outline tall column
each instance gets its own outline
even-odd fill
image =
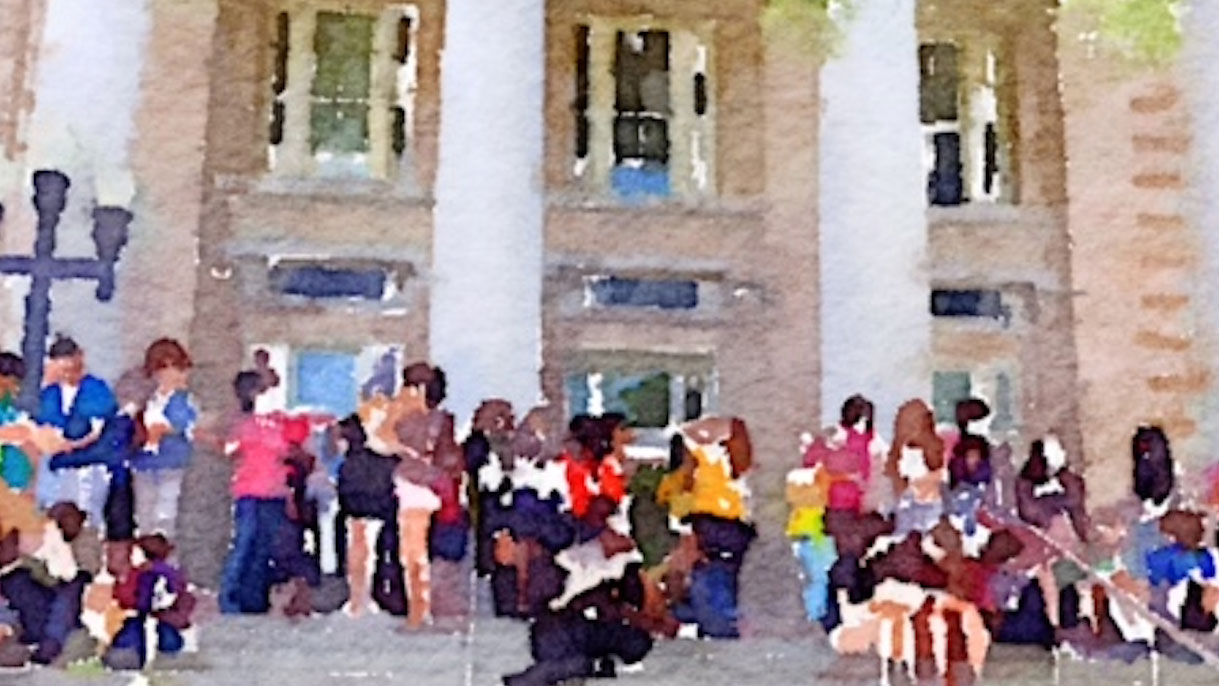
[[[437,182],[430,311],[430,342],[433,360],[449,373],[450,407],[465,419],[481,399],[492,396],[507,398],[522,411],[539,400],[541,356],[541,298],[544,222],[542,176],[543,148],[544,0],[487,3],[481,0],[451,0],[448,5],[442,65],[440,156]]]
[[[826,421],[834,420],[845,397],[861,392],[876,402],[878,427],[889,433],[897,405],[912,397],[927,398],[930,388],[930,320],[928,300],[926,206],[918,100],[919,80],[914,0],[870,0],[854,4],[851,14],[837,18],[843,38],[839,51],[828,60],[821,74],[822,107],[820,155],[820,254],[821,258],[822,414]]]
[[[131,162],[131,146],[136,136],[135,117],[140,102],[145,49],[151,22],[146,3],[123,0],[58,0],[47,4],[34,87],[34,106],[26,131],[28,146],[25,175],[37,169],[56,169],[69,175],[72,183],[58,241],[61,254],[89,256],[93,254],[91,209],[95,203],[131,207],[136,191]],[[112,379],[122,371],[121,326],[117,304],[98,305],[93,292],[95,285],[83,281],[58,283],[53,292],[52,331],[62,331],[76,337],[88,353],[91,367],[95,372]]]
[[[1210,373],[1199,407],[1195,409],[1195,416],[1200,418],[1200,444],[1195,453],[1212,457],[1219,446],[1219,372],[1219,310],[1215,305],[1219,300],[1219,199],[1219,61],[1219,41],[1215,41],[1215,31],[1219,24],[1219,3],[1199,0],[1191,3],[1182,21],[1184,32],[1184,50],[1178,83],[1185,88],[1190,113],[1191,157],[1189,161],[1189,222],[1194,227],[1193,238],[1198,241],[1201,273],[1193,282],[1195,290],[1188,294],[1193,304],[1189,311],[1195,318],[1200,361]]]

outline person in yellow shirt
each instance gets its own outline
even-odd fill
[[[690,511],[687,518],[702,559],[693,569],[689,599],[675,608],[674,615],[683,623],[696,625],[700,636],[715,638],[734,638],[739,636],[737,610],[738,580],[745,553],[757,532],[751,524],[745,475],[752,465],[752,447],[745,421],[738,418],[713,417],[694,421],[682,427],[692,465],[689,480]]]

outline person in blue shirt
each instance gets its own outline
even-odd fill
[[[84,351],[70,338],[58,336],[50,347],[36,423],[54,427],[61,432],[64,440],[61,447],[53,457],[66,456],[91,446],[101,438],[105,425],[117,413],[117,403],[109,387],[104,381],[86,373]],[[40,469],[37,493],[39,505],[45,508],[62,501],[70,501],[77,504],[93,522],[102,522],[104,504],[108,490],[106,468],[97,465],[81,468],[71,475],[53,474],[48,459]]]
[[[121,412],[106,420],[97,440],[87,446],[49,458],[49,466],[53,473],[63,470],[97,466],[106,469],[108,485],[102,511],[102,519],[106,541],[111,544],[125,544],[117,549],[110,547],[108,557],[117,556],[124,559],[135,536],[135,500],[131,468],[140,429],[136,416],[144,398],[142,370],[123,375],[116,385],[117,400],[122,404]]]
[[[175,536],[179,500],[183,478],[193,452],[193,432],[198,416],[187,387],[192,362],[184,347],[173,339],[159,339],[147,349],[143,370],[153,388],[143,407],[143,423],[147,431],[147,437],[133,463],[138,527],[144,536],[159,532],[171,539]]]

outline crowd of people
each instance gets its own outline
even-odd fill
[[[1032,442],[1018,470],[1010,445],[991,443],[991,410],[981,398],[958,403],[954,426],[937,426],[932,410],[920,400],[907,401],[897,412],[892,444],[882,440],[873,424],[873,405],[857,395],[844,403],[839,424],[808,439],[803,466],[788,474],[787,498],[792,510],[787,530],[801,566],[807,617],[825,626],[832,646],[841,653],[878,653],[887,667],[902,666],[914,677],[919,669],[951,679],[980,677],[992,642],[1032,644],[1089,658],[1135,659],[1153,652],[1199,661],[1200,657],[1175,641],[1184,635],[1213,651],[1219,590],[1215,546],[1206,540],[1207,510],[1219,503],[1181,493],[1167,436],[1159,427],[1139,427],[1132,440],[1132,492],[1126,500],[1089,513],[1084,480],[1073,468],[1060,439],[1052,433]],[[1166,619],[1184,632],[1164,632],[1156,618]]]
[[[195,596],[173,555],[178,497],[192,446],[197,413],[187,388],[191,360],[181,344],[165,338],[148,347],[143,363],[111,386],[86,371],[84,351],[70,338],[58,337],[49,348],[38,406],[27,411],[18,406],[17,397],[25,371],[25,360],[9,353],[0,354],[0,548],[0,666],[13,667],[95,657],[116,668],[139,669],[156,653],[176,653],[190,648]]]
[[[361,390],[357,411],[346,417],[271,409],[266,401],[281,381],[264,351],[232,380],[235,414],[205,428],[189,390],[191,359],[182,344],[165,338],[149,345],[141,365],[110,385],[86,372],[84,351],[62,336],[50,345],[38,407],[27,413],[16,404],[25,363],[13,354],[0,354],[0,620],[0,667],[94,658],[115,669],[139,669],[161,655],[194,650],[196,591],[178,564],[174,546],[183,477],[200,445],[232,462],[233,533],[216,601],[223,613],[278,613],[294,618],[337,609],[352,617],[382,612],[401,617],[401,631],[462,630],[471,622],[472,579],[485,579],[496,615],[528,622],[533,665],[503,680],[514,686],[552,684],[638,668],[657,639],[738,637],[738,596],[742,564],[756,533],[746,479],[754,462],[749,430],[739,417],[705,417],[675,428],[665,461],[627,458],[636,437],[630,417],[612,412],[564,419],[554,406],[531,407],[521,418],[506,400],[487,399],[459,440],[443,370],[425,362],[377,370]],[[802,464],[787,476],[788,534],[801,570],[804,609],[840,653],[877,653],[889,663],[953,678],[964,671],[978,677],[994,641],[1130,659],[1180,648],[1146,613],[1156,613],[1206,640],[1219,628],[1219,564],[1207,538],[1207,505],[1181,495],[1167,437],[1156,427],[1141,427],[1132,440],[1133,488],[1129,501],[1089,513],[1084,484],[1057,435],[1033,440],[1019,469],[1011,446],[992,440],[990,407],[978,397],[959,402],[953,426],[939,426],[929,406],[915,399],[899,407],[890,443],[878,435],[872,402],[857,395],[844,403],[839,424],[806,439]],[[329,605],[317,598],[326,578],[344,580],[343,601]]]
[[[726,638],[738,636],[737,595],[741,564],[754,536],[745,481],[753,451],[743,420],[711,417],[689,423],[673,436],[667,462],[647,465],[626,458],[635,436],[627,416],[611,413],[563,420],[552,406],[533,408],[519,420],[509,402],[493,399],[479,406],[467,436],[458,441],[453,415],[443,408],[448,386],[443,370],[426,363],[410,364],[399,374],[380,368],[362,389],[358,411],[346,417],[274,409],[266,402],[281,381],[264,350],[255,353],[253,366],[232,379],[236,413],[204,428],[189,390],[191,359],[182,345],[166,338],[149,346],[142,364],[110,385],[85,371],[85,354],[74,341],[60,336],[49,347],[39,407],[28,413],[15,404],[25,370],[20,357],[0,354],[0,586],[0,667],[97,659],[115,669],[138,669],[160,656],[194,649],[196,590],[177,563],[174,545],[183,477],[199,446],[230,459],[233,533],[216,600],[222,613],[279,613],[293,618],[338,609],[351,616],[382,612],[403,617],[402,631],[466,628],[472,616],[470,580],[477,574],[491,589],[495,614],[528,622],[535,665],[504,680],[512,684],[551,684],[577,677],[612,675],[618,664],[636,667],[658,638],[680,635]],[[345,579],[345,603],[329,607],[315,596],[327,576]]]

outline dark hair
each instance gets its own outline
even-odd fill
[[[1046,483],[1052,476],[1049,472],[1048,461],[1045,454],[1045,441],[1040,439],[1033,441],[1030,447],[1030,455],[1020,473],[1021,478],[1038,485]]]
[[[874,405],[862,395],[857,394],[848,398],[842,406],[840,417],[842,427],[853,427],[862,419],[866,419],[868,432],[873,429]]]
[[[48,355],[49,359],[58,359],[69,358],[81,354],[81,349],[75,341],[71,338],[58,333],[53,342],[49,348]]]
[[[1157,426],[1144,426],[1138,428],[1132,440],[1133,474],[1134,491],[1141,500],[1161,504],[1169,498],[1174,488],[1174,464],[1168,439],[1164,431]]]
[[[173,550],[173,546],[170,542],[163,534],[156,533],[139,537],[135,543],[143,552],[148,559],[155,561],[161,561],[167,559]]]
[[[435,409],[447,398],[447,376],[441,368],[430,365],[424,362],[418,362],[407,366],[403,372],[403,381],[406,386],[414,386],[423,385],[425,389],[425,401],[430,409]]]
[[[669,446],[669,454],[668,471],[672,472],[679,470],[687,458],[687,450],[684,439],[680,434],[676,434],[670,439]]]
[[[184,370],[192,367],[192,361],[184,347],[178,341],[168,338],[162,338],[152,343],[147,350],[145,355],[144,370],[146,374],[150,376],[161,369],[172,368]]]
[[[983,419],[990,415],[991,411],[990,407],[983,400],[976,398],[971,398],[958,402],[955,409],[955,421],[963,434],[969,422]]]
[[[64,501],[55,504],[48,510],[47,517],[54,521],[63,534],[65,541],[70,543],[79,536],[83,528],[87,515],[72,502]]]
[[[253,412],[256,398],[263,390],[263,377],[259,372],[247,370],[237,374],[233,382],[234,391],[240,404],[241,411],[245,413]]]
[[[745,422],[741,419],[735,417],[730,420],[730,434],[725,443],[731,465],[733,478],[738,478],[751,468],[753,459],[752,444]]]
[[[964,435],[954,448],[952,458],[949,463],[950,488],[954,488],[962,483],[974,485],[989,483],[992,477],[990,461],[990,443],[984,438],[972,435]],[[978,465],[971,470],[968,464],[968,456],[970,452],[978,452],[980,460]]]
[[[365,447],[367,442],[367,435],[360,418],[357,414],[352,414],[337,422],[338,435],[348,443],[350,449],[361,449]]]
[[[0,377],[23,379],[26,372],[26,367],[23,359],[19,356],[15,354],[7,352],[0,352]]]

